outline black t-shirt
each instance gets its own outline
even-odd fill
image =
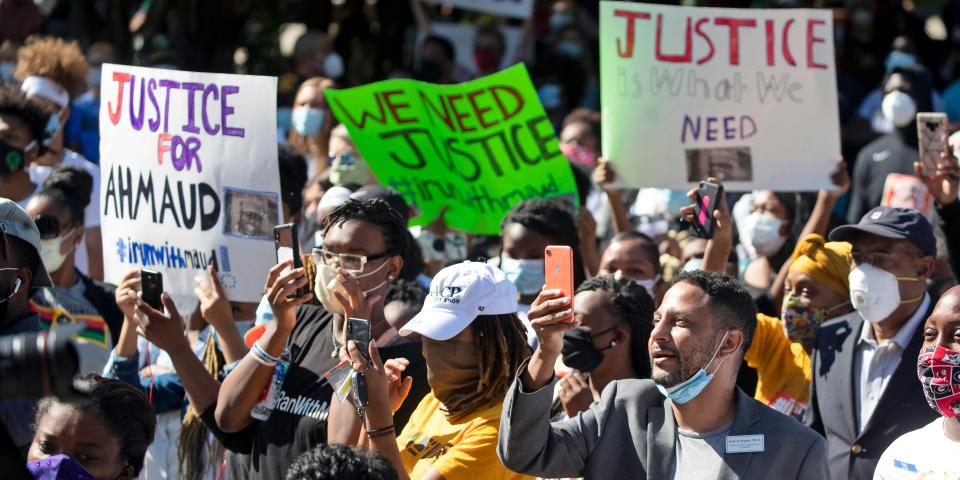
[[[331,314],[319,306],[303,305],[297,309],[295,326],[288,341],[289,351],[289,369],[282,385],[277,404],[267,420],[260,422],[255,431],[250,461],[249,479],[282,480],[288,468],[299,455],[320,444],[327,443],[327,418],[333,389],[322,375],[339,363],[339,359],[331,357],[334,347],[332,335],[333,323]]]
[[[422,352],[422,344],[418,342],[409,342],[380,348],[379,351],[382,361],[395,358],[405,358],[410,362],[404,374],[413,378],[411,390],[398,411],[394,413],[395,429],[398,435],[406,424],[410,416],[424,396],[431,390],[426,379],[426,364]]]
[[[888,176],[892,173],[911,175],[915,174],[913,164],[919,160],[917,146],[906,142],[898,130],[877,139],[864,147],[857,156],[852,181],[851,201],[847,216],[847,221],[854,224],[859,222],[862,216],[871,209],[881,204],[884,189]]]

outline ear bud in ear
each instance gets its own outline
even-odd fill
[[[21,285],[22,281],[18,276],[15,281],[13,292],[12,291],[11,296],[17,294]]]
[[[611,343],[611,347],[616,346],[617,344],[617,342],[616,341],[612,341]]]

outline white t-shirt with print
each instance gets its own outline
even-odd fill
[[[919,429],[906,433],[893,442],[882,455],[874,474],[874,480],[938,479],[960,479],[960,442],[953,441],[945,436],[943,428],[944,417],[941,416],[929,424]]]

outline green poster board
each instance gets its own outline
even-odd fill
[[[325,94],[332,112],[348,129],[358,149],[381,185],[398,190],[417,212],[410,225],[425,225],[435,220],[444,206],[449,207],[443,218],[450,227],[474,234],[495,235],[499,233],[501,220],[514,205],[527,198],[569,197],[575,201],[577,190],[568,161],[562,153],[550,122],[539,101],[524,65],[519,64],[506,70],[472,81],[456,85],[439,85],[404,79],[388,80],[348,89],[326,89]]]

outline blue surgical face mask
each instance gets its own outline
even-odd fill
[[[291,124],[300,136],[305,137],[316,137],[319,133],[324,120],[324,111],[316,108],[297,107],[292,110]]]
[[[514,259],[504,254],[501,255],[499,268],[503,271],[507,279],[514,283],[520,295],[535,295],[540,292],[545,282],[544,259],[528,259],[522,260]]]
[[[684,404],[695,398],[703,391],[713,378],[716,372],[707,373],[706,368],[713,362],[729,331],[726,331],[721,341],[710,360],[689,379],[672,387],[666,387],[656,384],[656,386],[661,393],[672,401],[677,404]],[[718,364],[717,370],[720,368]]]
[[[887,72],[889,72],[898,67],[909,67],[917,64],[916,57],[912,54],[894,50],[890,52],[890,53],[885,60],[884,65]]]
[[[583,54],[583,46],[580,42],[573,40],[561,40],[556,45],[557,52],[562,56],[573,59],[579,59]]]
[[[12,83],[14,82],[14,73],[16,66],[16,62],[5,61],[0,63],[0,79],[7,82]]]
[[[688,272],[700,270],[702,269],[703,262],[703,258],[690,258],[684,265],[681,270],[684,272]]]

